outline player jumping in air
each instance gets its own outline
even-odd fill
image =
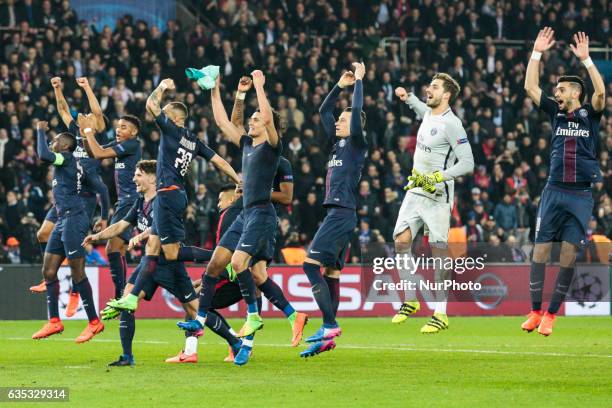
[[[42,329],[32,335],[32,339],[40,339],[62,332],[64,328],[59,317],[59,294],[60,284],[57,278],[57,273],[63,261],[67,258],[75,288],[81,296],[89,322],[87,326],[76,340],[77,344],[85,342],[104,330],[104,325],[98,319],[91,286],[85,273],[85,252],[81,244],[89,228],[89,218],[84,209],[83,203],[79,195],[82,179],[82,168],[73,154],[77,146],[76,136],[66,132],[58,134],[54,139],[51,148],[47,144],[46,132],[48,128],[47,122],[39,121],[37,125],[37,153],[41,160],[54,165],[53,194],[55,198],[58,220],[50,236],[45,250],[42,269],[46,285],[49,320]]]
[[[548,97],[539,86],[539,63],[542,53],[554,46],[554,32],[549,26],[539,32],[527,67],[525,90],[534,103],[549,115],[552,126],[550,169],[548,181],[542,193],[536,223],[535,242],[530,275],[530,291],[532,310],[521,327],[528,332],[538,329],[539,334],[547,336],[552,333],[555,317],[564,300],[574,275],[577,250],[586,244],[587,225],[592,213],[594,203],[591,190],[592,183],[601,181],[602,177],[596,156],[596,142],[599,136],[599,125],[605,105],[605,83],[589,55],[589,38],[582,31],[574,35],[575,44],[570,44],[571,51],[584,65],[593,84],[594,92],[589,103],[583,103],[586,90],[584,82],[577,76],[559,76],[554,92],[554,98]],[[561,241],[560,269],[553,294],[547,312],[542,311],[542,293],[544,285],[545,265],[549,258],[553,243]]]
[[[137,117],[130,115],[125,115],[120,118],[116,130],[116,140],[102,146],[98,142],[95,136],[99,117],[94,115],[94,117],[81,115],[78,119],[78,123],[81,133],[86,139],[85,147],[92,156],[100,160],[111,158],[115,158],[115,185],[118,198],[111,221],[111,225],[123,219],[138,198],[135,184],[133,180],[136,164],[141,158],[141,148],[138,136],[140,129],[140,121]],[[115,297],[120,297],[125,284],[127,265],[125,259],[125,252],[132,233],[132,229],[126,229],[121,235],[113,238],[107,242],[106,250],[109,261],[111,274],[115,288]],[[92,91],[86,82],[83,87],[89,95]]]
[[[363,102],[363,86],[362,81],[365,74],[364,63],[353,63],[355,72],[345,72],[321,105],[319,112],[324,130],[330,140],[331,152],[326,178],[326,193],[323,205],[327,208],[327,214],[315,235],[302,268],[311,283],[313,296],[323,316],[323,326],[314,334],[305,340],[311,345],[299,356],[308,357],[336,348],[334,338],[341,335],[341,330],[336,320],[336,316],[339,305],[340,273],[343,267],[347,249],[357,224],[356,205],[357,188],[367,152],[367,144],[364,134],[365,114],[362,110]],[[338,96],[343,88],[354,85],[351,107],[345,109],[336,121],[334,117],[334,110]],[[321,265],[325,268],[322,276]]]
[[[91,224],[97,205],[96,194],[100,198],[101,217],[94,227],[94,231],[106,228],[110,203],[108,189],[102,180],[99,160],[89,157],[87,152],[77,124],[71,115],[69,107],[63,95],[61,78],[55,77],[50,80],[55,94],[57,111],[69,132],[77,137],[77,147],[73,154],[78,160],[83,169],[83,183],[80,193],[85,211],[89,218]],[[96,122],[95,130],[98,135],[106,129],[106,119],[93,92],[90,87],[86,78],[77,78],[77,84],[84,89],[90,106],[91,115],[95,116]],[[43,254],[48,240],[58,218],[56,209],[53,205],[47,213],[44,221],[37,233],[37,238]],[[68,318],[76,313],[79,303],[79,296],[73,284],[69,295],[69,299],[65,313]],[[45,292],[44,278],[42,283],[29,289],[34,292]]]
[[[460,119],[454,114],[449,106],[459,93],[460,88],[457,82],[447,74],[437,73],[427,88],[427,103],[423,102],[400,86],[395,91],[396,95],[412,109],[422,121],[417,134],[417,145],[414,157],[413,173],[406,188],[408,191],[403,200],[393,234],[397,253],[407,254],[411,256],[412,241],[422,227],[426,225],[429,231],[429,242],[434,257],[444,259],[447,255],[448,234],[454,195],[454,178],[473,173],[474,161],[470,145]],[[447,295],[445,291],[439,291],[433,316],[421,329],[421,333],[436,333],[448,327],[448,318],[446,313]],[[392,320],[395,324],[404,322],[410,314],[416,313],[421,307],[414,291],[407,291],[404,303]],[[435,278],[437,282],[447,279],[451,272],[443,269],[436,269]],[[399,272],[402,279],[410,280],[414,271],[402,269]]]
[[[272,259],[274,250],[275,239],[272,246],[253,258],[251,269],[256,286],[275,307],[284,313],[292,327],[292,339],[291,344],[294,348],[301,340],[304,326],[307,322],[307,314],[296,311],[286,298],[282,290],[267,274],[267,266]],[[293,176],[291,164],[287,159],[281,156],[272,187],[271,200],[278,215],[281,206],[286,206],[292,203],[293,195]],[[245,134],[244,123],[244,108],[246,94],[252,86],[252,81],[250,77],[245,76],[240,79],[231,116],[231,121],[241,134]],[[223,233],[220,245],[235,252],[243,227],[243,215],[236,224],[232,226],[227,235]],[[258,292],[258,308],[261,309],[261,297]],[[237,200],[242,204],[242,196]],[[278,233],[278,227],[274,230]]]
[[[165,90],[175,90],[175,83],[170,79],[164,79],[148,98],[146,105],[147,111],[153,116],[161,131],[161,137],[157,160],[157,197],[154,203],[154,210],[152,230],[146,245],[145,264],[130,294],[126,297],[109,302],[110,306],[120,310],[135,311],[138,305],[138,296],[147,280],[152,276],[158,264],[160,251],[163,251],[165,259],[169,264],[186,261],[206,261],[210,259],[210,252],[194,246],[181,246],[181,241],[185,239],[184,215],[187,204],[187,196],[185,190],[185,177],[192,161],[196,156],[200,156],[214,164],[219,170],[227,175],[236,183],[240,181],[236,173],[228,163],[200,140],[185,125],[188,115],[188,109],[183,103],[176,101],[170,102],[161,109],[160,104]]]
[[[250,118],[248,135],[231,123],[221,101],[219,81],[211,93],[211,98],[214,117],[217,125],[228,139],[242,149],[243,200],[244,208],[242,215],[232,225],[228,233],[241,221],[243,225],[234,252],[223,246],[223,241],[216,247],[203,279],[197,320],[178,323],[180,328],[191,331],[203,328],[212,303],[219,277],[230,260],[233,271],[237,272],[237,280],[248,309],[247,319],[240,332],[241,336],[248,337],[263,326],[257,303],[255,286],[249,266],[251,262],[269,258],[274,244],[274,237],[277,224],[276,212],[271,201],[271,193],[282,150],[282,144],[277,131],[280,127],[279,115],[272,110],[264,91],[265,77],[260,70],[252,71],[253,84],[256,91],[259,108]],[[236,365],[246,364],[252,349],[252,341],[245,337],[242,347],[235,360]]]

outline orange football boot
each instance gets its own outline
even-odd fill
[[[543,312],[541,311],[532,311],[528,314],[527,318],[528,317],[526,321],[522,323],[521,327],[524,331],[531,332],[537,328],[540,324],[542,320],[543,316]]]
[[[165,360],[165,362],[170,363],[196,363],[198,362],[198,358],[197,353],[191,354],[193,355],[185,355],[183,349],[179,354],[173,357],[171,357]]]
[[[44,279],[38,284],[33,286],[30,286],[29,290],[33,293],[42,293],[46,292],[46,283]]]
[[[547,311],[544,315],[538,328],[538,333],[539,333],[545,336],[549,336],[552,332],[555,319],[555,314],[552,314],[548,312]]]
[[[303,330],[308,321],[308,314],[300,312],[296,312],[296,317],[292,325],[292,338],[291,347],[297,347],[302,339],[303,334]]]
[[[55,334],[61,334],[64,330],[64,326],[59,318],[51,318],[41,329],[32,335],[32,339],[39,339],[46,338]]]
[[[89,322],[86,328],[82,332],[75,340],[76,343],[83,343],[88,341],[92,339],[96,335],[104,331],[104,326],[102,322],[97,319],[96,320]]]
[[[72,292],[72,290],[69,294],[69,300],[66,309],[65,314],[68,318],[74,316],[77,310],[79,305],[80,297],[78,292]]]

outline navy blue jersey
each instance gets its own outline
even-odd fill
[[[93,174],[100,174],[100,161],[94,158],[90,158],[84,146],[83,139],[81,138],[79,126],[73,119],[68,126],[68,131],[76,137],[77,141],[77,146],[73,154],[79,161],[83,169],[83,171],[86,175]],[[97,193],[95,186],[88,184],[90,183],[85,182],[82,187],[81,192],[82,193],[93,195]],[[99,143],[100,141],[96,135]]]
[[[560,110],[556,101],[548,97],[542,92],[540,103],[540,108],[548,114],[551,121],[552,131],[549,182],[575,183],[596,182],[603,178],[596,158],[596,142],[599,136],[599,123],[603,112],[595,112],[590,104],[583,105],[578,109],[569,113]]]
[[[270,202],[274,179],[277,171],[282,150],[282,144],[280,138],[275,148],[267,141],[256,146],[253,146],[253,139],[247,135],[243,135],[240,140],[240,144],[242,151],[243,195],[244,206],[248,207],[256,203]]]
[[[333,144],[326,177],[326,193],[323,205],[356,209],[356,197],[358,190],[358,185],[367,152],[367,145],[363,132],[360,113],[362,109],[363,99],[362,80],[355,81],[350,122],[350,136],[345,138],[336,137],[335,122],[333,111],[337,98],[342,90],[336,85],[321,105],[320,112],[323,127],[328,137],[332,139]]]
[[[133,180],[137,162],[141,160],[142,153],[140,143],[137,137],[131,139],[125,140],[120,143],[116,141],[111,142],[104,146],[106,148],[110,147],[116,152],[115,165],[115,179],[116,189],[119,200],[133,198],[137,197],[136,186]]]
[[[216,153],[200,140],[191,132],[187,128],[179,127],[173,122],[162,112],[156,118],[156,122],[161,130],[161,138],[158,152],[157,163],[157,189],[166,188],[172,186],[176,186],[184,190],[184,179],[191,162],[196,156],[200,156],[207,160],[211,160]]]
[[[134,203],[127,214],[123,219],[123,221],[126,221],[137,228],[140,233],[144,232],[146,229],[152,226],[153,218],[153,204],[155,196],[151,201],[147,202],[142,194]]]
[[[293,183],[293,175],[291,163],[286,158],[281,156],[280,159],[277,171],[274,178],[273,187],[273,191],[280,192],[280,183]]]

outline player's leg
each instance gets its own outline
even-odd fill
[[[448,256],[448,232],[450,228],[450,222],[451,208],[449,203],[433,201],[425,197],[420,197],[420,213],[425,224],[428,228],[429,232],[429,242],[434,259],[435,273],[434,280],[438,283],[451,279],[452,273],[450,269],[445,268],[445,261]],[[447,312],[447,306],[448,292],[445,290],[435,290],[436,304],[432,317],[421,329],[421,333],[430,334],[436,333],[449,327]]]
[[[332,307],[335,315],[336,315],[339,307],[340,297],[340,276],[341,272],[339,268],[333,267],[326,267],[324,270],[324,279],[327,284],[329,289],[332,302]]]
[[[113,283],[115,288],[115,292],[114,296],[116,299],[121,298],[122,292],[121,292],[124,286],[125,277],[124,264],[125,255],[127,247],[125,241],[120,237],[114,237],[107,241],[106,251],[109,262],[109,267]]]
[[[256,289],[252,274],[249,269],[250,262],[253,256],[246,251],[238,250],[233,253],[231,260],[232,269],[237,272],[236,279],[240,287],[242,296],[247,305],[247,318],[238,336],[245,337],[262,328],[263,323],[259,313],[257,302]]]
[[[96,335],[104,331],[104,325],[99,319],[97,313],[92,290],[90,283],[85,273],[85,258],[84,256],[72,258],[69,255],[68,260],[73,279],[74,285],[81,297],[83,302],[83,306],[87,315],[88,320],[88,324],[81,334],[76,338],[75,343],[81,343],[86,342],[93,338]]]
[[[37,232],[37,239],[39,243],[41,254],[43,261],[48,240],[54,228],[57,221],[57,214],[55,210],[55,207],[51,207],[47,214],[43,223]],[[46,289],[44,276],[42,280],[39,284],[29,287],[30,291],[34,293],[44,293]]]
[[[172,251],[173,254],[176,253],[176,257],[173,259],[182,262],[190,262],[201,263],[210,261],[213,251],[205,249],[195,246],[184,246],[182,245],[176,249],[176,252]],[[166,252],[165,246],[163,251]]]
[[[418,198],[415,194],[407,193],[400,208],[393,234],[396,254],[400,255],[406,259],[412,259],[412,247],[413,239],[421,228],[423,223],[418,210]],[[404,302],[396,314],[392,319],[392,323],[402,323],[406,321],[409,316],[417,312],[420,308],[420,304],[417,299],[416,290],[406,289],[404,293]],[[399,279],[410,282],[414,282],[415,278],[414,262],[406,262],[402,264],[402,268],[398,268]]]
[[[63,254],[47,252],[44,253],[42,272],[46,285],[47,305],[49,320],[41,329],[32,335],[32,339],[41,339],[63,332],[64,328],[59,316],[59,303],[60,284],[57,278],[57,273],[65,257]],[[58,248],[63,252],[63,247]],[[48,249],[54,250],[52,247]]]

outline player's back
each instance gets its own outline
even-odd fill
[[[193,159],[199,155],[209,160],[216,154],[202,142],[188,129],[184,127],[180,127],[175,124],[166,116],[163,111],[156,117],[156,121],[162,132],[158,151],[157,180],[157,190],[170,188],[174,186],[184,190],[185,176]]]

